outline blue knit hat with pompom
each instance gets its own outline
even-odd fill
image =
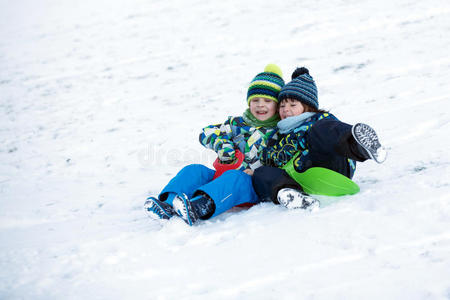
[[[286,84],[281,90],[278,97],[279,102],[287,98],[295,99],[305,104],[317,109],[319,108],[317,87],[307,68],[303,67],[295,69],[292,75],[292,81]]]

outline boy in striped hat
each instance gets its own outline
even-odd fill
[[[207,148],[211,149],[217,153],[220,164],[233,168],[214,180],[215,171],[199,164],[187,165],[167,184],[158,197],[149,197],[144,205],[150,217],[157,219],[169,219],[174,215],[182,218],[187,224],[192,225],[199,220],[205,220],[218,215],[235,206],[245,203],[258,203],[259,200],[252,186],[251,175],[256,168],[260,167],[259,154],[271,139],[275,139],[276,125],[280,119],[277,111],[278,95],[284,85],[280,68],[272,64],[268,64],[262,73],[257,74],[250,84],[246,98],[248,106],[242,116],[230,117],[223,123],[204,127],[199,137],[200,143]],[[245,157],[241,163],[236,163],[238,150]]]

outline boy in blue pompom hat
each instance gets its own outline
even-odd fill
[[[294,160],[294,167],[296,172],[303,172],[312,167],[323,167],[337,172],[351,179],[356,169],[356,161],[364,161],[370,158],[381,164],[386,158],[386,150],[380,144],[376,133],[370,126],[360,123],[353,126],[340,121],[333,115],[319,108],[317,87],[307,68],[302,67],[296,69],[292,75],[292,81],[285,85],[279,94],[279,113],[282,120],[277,124],[279,131],[279,140],[265,148],[262,152],[260,159],[264,166],[256,170],[252,179],[255,190],[261,201],[272,201],[277,204],[281,204],[289,208],[305,208],[315,203],[314,199],[303,193],[301,186],[281,168],[291,160],[294,156],[298,155]]]
[[[262,73],[257,74],[249,86],[247,96],[247,103],[249,107],[241,116],[228,118],[224,123],[205,127],[199,137],[200,143],[204,146],[216,152],[218,156],[218,164],[221,168],[230,169],[217,178],[216,171],[199,164],[187,165],[171,180],[157,197],[149,197],[144,206],[150,217],[157,219],[169,219],[174,215],[182,218],[187,224],[192,225],[200,220],[205,220],[218,215],[235,206],[245,203],[258,203],[259,199],[253,189],[251,175],[256,168],[260,167],[259,154],[271,139],[275,139],[276,125],[280,119],[277,110],[278,95],[284,85],[280,68],[272,64],[268,64]],[[236,163],[239,152],[243,154],[243,160]]]

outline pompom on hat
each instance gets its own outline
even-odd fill
[[[282,78],[282,71],[277,65],[273,64],[269,64],[265,67],[264,72],[260,73],[252,80],[248,89],[247,98],[248,105],[253,98],[262,97],[270,99],[278,103],[278,97],[279,93],[284,85],[284,81]]]
[[[279,94],[278,99],[280,102],[285,99],[289,98],[297,100],[305,104],[317,109],[319,108],[317,87],[307,68],[302,67],[296,69],[292,74],[292,81],[284,86]]]

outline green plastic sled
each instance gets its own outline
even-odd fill
[[[296,182],[300,184],[306,193],[314,195],[337,196],[352,195],[358,193],[360,190],[359,186],[349,178],[332,170],[320,167],[313,167],[302,173],[297,172],[294,167],[294,162],[298,155],[298,154],[292,158],[283,168]]]

